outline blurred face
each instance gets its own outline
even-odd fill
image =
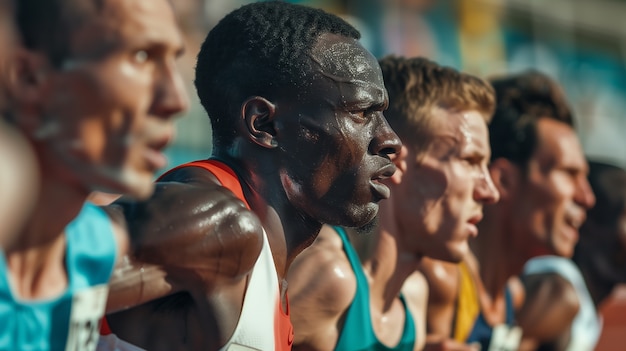
[[[374,57],[355,40],[336,35],[326,34],[320,38],[313,51],[312,58],[315,78],[297,106],[289,102],[279,105],[279,112],[286,116],[280,121],[283,135],[292,136],[281,141],[281,178],[284,189],[290,202],[313,219],[325,223],[349,226],[361,226],[372,220],[378,212],[378,201],[389,197],[389,189],[379,181],[394,174],[395,168],[388,156],[399,150],[400,141],[383,116],[382,111],[387,107],[388,99],[379,65]]]
[[[478,111],[470,111],[456,112],[436,107],[432,111],[433,122],[430,128],[432,141],[426,150],[418,155],[415,151],[409,151],[407,157],[406,172],[402,174],[401,181],[392,188],[394,208],[400,231],[412,235],[406,241],[414,246],[414,252],[434,258],[454,262],[460,261],[468,251],[468,238],[478,235],[476,224],[482,219],[482,205],[497,202],[499,195],[490,177],[487,167],[490,157],[490,151],[487,126],[483,117]]]
[[[566,124],[544,117],[538,123],[538,146],[528,165],[528,173],[522,181],[513,201],[514,228],[518,228],[520,244],[525,246],[529,258],[537,255],[550,254],[566,257],[571,257],[575,245],[579,237],[579,228],[585,220],[587,210],[594,205],[595,199],[587,179],[588,167],[581,146],[573,129]]]
[[[110,0],[105,2],[104,9],[73,33],[71,40],[70,55],[59,68],[50,68],[43,92],[44,125],[37,131],[36,136],[46,153],[44,159],[61,168],[60,173],[88,191],[95,190],[116,193],[126,193],[141,198],[149,196],[153,189],[152,180],[155,171],[167,165],[162,150],[172,139],[174,131],[172,117],[186,108],[187,100],[181,79],[175,67],[175,60],[182,52],[182,39],[175,23],[172,11],[166,0]]]

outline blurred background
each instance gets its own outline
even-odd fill
[[[529,68],[535,68],[548,74],[561,83],[575,112],[577,129],[587,156],[626,167],[626,25],[626,0],[309,0],[293,0],[292,2],[325,9],[346,19],[361,31],[363,44],[378,58],[388,54],[428,57],[440,63],[483,77],[516,72]],[[208,157],[211,150],[210,122],[198,102],[193,83],[195,57],[206,34],[225,14],[250,1],[234,0],[174,0],[174,6],[185,35],[187,51],[180,64],[192,102],[192,107],[185,117],[178,121],[178,135],[175,143],[168,151],[171,165]],[[618,289],[611,300],[603,307],[604,321],[604,333],[597,350],[609,351],[626,349],[626,289]]]
[[[379,58],[385,55],[424,56],[446,65],[484,77],[515,72],[532,67],[547,73],[563,85],[575,113],[577,130],[588,156],[626,166],[626,137],[622,135],[626,128],[626,0],[292,0],[292,2],[325,9],[346,19],[361,31],[363,44]],[[175,0],[174,4],[187,40],[187,55],[179,62],[188,84],[189,94],[194,102],[187,116],[178,122],[178,139],[169,152],[172,165],[209,155],[211,146],[209,121],[198,102],[192,84],[196,54],[205,35],[225,14],[242,5],[253,1],[233,0]]]

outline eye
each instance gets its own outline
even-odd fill
[[[357,110],[355,111],[351,111],[349,112],[352,117],[357,120],[363,121],[367,119],[368,111],[366,110]]]
[[[463,159],[464,162],[471,166],[482,166],[483,163],[485,159],[485,157],[478,155],[473,155],[475,156],[470,156]]]
[[[139,64],[147,62],[149,56],[147,51],[145,50],[138,50],[134,53],[133,57],[133,61],[134,59],[135,63],[139,63]]]

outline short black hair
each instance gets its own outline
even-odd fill
[[[535,70],[529,70],[521,73],[500,78],[489,79],[496,93],[496,108],[492,120],[489,124],[490,140],[493,160],[500,158],[504,158],[524,168],[534,153],[538,143],[537,132],[537,122],[542,118],[550,118],[564,123],[574,128],[574,121],[572,112],[566,101],[564,94],[556,82],[544,74]]]
[[[599,161],[589,160],[589,172],[588,179],[591,187],[596,197],[596,205],[588,211],[588,220],[592,220],[596,223],[611,226],[616,226],[619,219],[626,209],[626,171],[618,166]]]
[[[250,96],[262,96],[271,100],[280,92],[297,91],[310,81],[308,76],[311,62],[309,57],[317,40],[322,34],[330,33],[356,39],[360,39],[360,34],[356,29],[340,18],[319,9],[276,1],[250,3],[226,15],[209,33],[201,47],[198,57],[196,69],[195,84],[201,102],[208,114],[212,122],[214,148],[219,145],[230,145],[236,133],[234,122],[243,101]]]
[[[104,7],[104,0],[16,0],[15,4],[16,10],[16,24],[24,45],[26,48],[44,53],[53,65],[58,66],[70,55],[70,38],[73,33],[91,18],[86,15],[89,11],[100,10]]]

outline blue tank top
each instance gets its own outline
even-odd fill
[[[371,325],[369,284],[362,269],[361,263],[357,254],[351,244],[344,229],[340,227],[334,227],[342,240],[344,251],[348,258],[356,277],[357,283],[356,293],[347,313],[335,350],[340,351],[380,351],[395,350],[412,351],[416,340],[415,325],[411,314],[402,295],[400,297],[405,309],[405,321],[402,336],[398,345],[392,348],[386,346],[379,342]]]
[[[481,344],[481,350],[489,350],[489,348],[493,332],[493,327],[488,324],[481,310],[481,312],[477,318],[472,330],[467,340],[467,344],[477,342]],[[515,322],[513,301],[512,300],[512,296],[507,286],[505,289],[505,302],[506,316],[505,323],[509,326],[513,326]]]
[[[86,202],[79,214],[66,228],[66,265],[68,277],[68,287],[60,296],[45,300],[21,300],[14,295],[7,277],[7,266],[4,252],[0,251],[0,350],[40,351],[51,350],[59,351],[68,350],[95,350],[98,338],[98,323],[104,312],[108,290],[107,285],[115,265],[117,248],[110,219],[101,208]]]

